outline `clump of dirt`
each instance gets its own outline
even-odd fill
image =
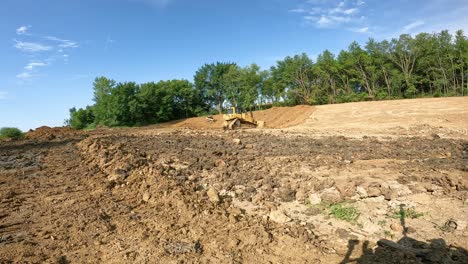
[[[265,128],[285,128],[295,126],[301,124],[311,116],[315,109],[313,106],[301,105],[291,107],[274,107],[266,110],[254,111],[253,112],[254,119],[260,121],[265,121]],[[195,129],[218,129],[223,127],[223,115],[213,115],[213,121],[209,121],[204,117],[200,117],[192,118],[180,121],[176,121],[163,124],[163,126],[176,127],[181,127]]]
[[[46,140],[62,139],[73,136],[83,134],[83,132],[79,130],[74,129],[70,127],[53,127],[53,128],[46,126],[42,126],[35,129],[36,130],[31,130],[25,134],[27,139]]]

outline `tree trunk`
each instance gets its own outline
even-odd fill
[[[389,82],[387,73],[384,67],[382,67],[382,72],[383,70],[384,77],[388,92],[388,95],[391,96],[391,89],[390,84]]]

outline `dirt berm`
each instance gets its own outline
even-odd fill
[[[264,121],[266,128],[283,128],[295,126],[304,123],[312,114],[315,108],[311,106],[303,105],[291,107],[275,107],[265,110],[257,111],[253,111],[253,113],[255,120]],[[169,125],[171,127],[198,129],[218,129],[223,127],[223,119],[222,115],[213,115],[215,122],[207,122],[205,117],[192,118],[169,123],[170,124],[163,124],[163,126]]]

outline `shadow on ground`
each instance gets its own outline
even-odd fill
[[[407,229],[403,212],[404,208],[400,205],[400,221],[403,228],[403,238],[396,242],[386,239],[382,239],[377,242],[377,247],[373,250],[369,245],[369,241],[362,242],[362,255],[357,258],[351,258],[355,250],[358,250],[359,240],[349,240],[348,245],[348,250],[344,258],[339,264],[352,263],[369,264],[373,263],[392,264],[418,264],[422,263],[447,264],[463,264],[468,263],[468,251],[464,248],[447,245],[446,241],[442,239],[434,239],[427,242],[417,240],[407,236]]]

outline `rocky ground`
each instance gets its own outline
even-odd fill
[[[463,123],[464,100],[457,112],[460,126],[400,123],[407,125],[402,135],[389,128],[369,131],[353,127],[349,137],[329,124],[321,130],[308,123],[323,118],[320,114],[330,110],[320,108],[301,125],[283,129],[243,130],[225,132],[219,129],[197,130],[170,126],[85,132],[43,128],[25,141],[0,142],[0,263],[300,263],[468,263],[468,142],[464,133],[468,123]],[[416,125],[429,126],[424,130],[415,130]]]

